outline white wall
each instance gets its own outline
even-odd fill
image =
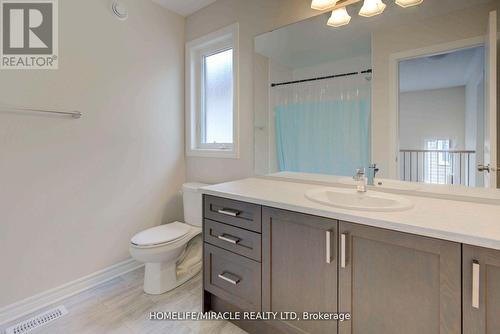
[[[247,177],[254,174],[254,40],[255,36],[271,30],[318,14],[319,13],[310,9],[310,0],[218,0],[213,4],[195,13],[187,18],[186,25],[186,42],[236,22],[240,23],[240,99],[239,103],[240,121],[240,159],[225,159],[188,157],[187,162],[187,179],[192,180],[215,183]]]
[[[178,192],[185,178],[183,127],[184,33],[184,19],[149,1],[126,0],[131,15],[127,21],[119,21],[110,14],[109,1],[97,0],[59,0],[60,36],[60,69],[53,71],[2,71],[0,75],[0,102],[13,105],[78,110],[85,115],[79,120],[13,113],[0,113],[0,261],[2,265],[0,279],[0,307],[84,276],[129,258],[128,246],[131,235],[145,228],[182,217]]]
[[[500,157],[500,112],[498,112],[497,115],[497,159]],[[500,78],[500,56],[497,59],[497,78]],[[500,170],[498,170],[497,173],[497,188],[500,188]],[[500,44],[500,40],[497,40],[497,55],[500,55]],[[500,97],[500,84],[498,84],[497,87],[497,97]],[[497,165],[499,162],[497,161]]]
[[[255,126],[254,131],[254,141],[255,147],[259,147],[259,150],[255,150],[254,163],[254,170],[257,175],[266,174],[269,169],[269,151],[270,147],[269,140],[269,129],[268,125],[269,121],[269,102],[270,88],[265,85],[256,84],[256,83],[269,81],[269,73],[270,67],[268,58],[259,54],[255,54],[254,63],[254,104],[254,122]]]
[[[372,97],[372,151],[373,161],[379,164],[381,170],[380,176],[397,178],[396,151],[396,140],[397,132],[396,111],[390,108],[390,92],[392,88],[389,83],[390,58],[392,54],[403,52],[474,37],[485,36],[487,29],[489,10],[500,9],[500,2],[494,2],[488,4],[452,12],[446,15],[407,23],[396,28],[374,31],[372,45],[373,74]]]
[[[465,150],[475,150],[476,154],[471,156],[470,166],[475,166],[483,162],[484,158],[485,114],[485,103],[484,52],[478,52],[474,62],[471,67],[470,74],[466,87],[466,107]],[[480,187],[484,186],[484,176],[482,172],[478,172],[476,168],[470,168],[469,175],[472,185]]]
[[[478,53],[470,67],[470,75],[467,81],[466,88],[466,149],[476,150],[478,145],[483,146],[484,131],[484,122],[480,123],[478,121],[481,113],[484,113],[484,89],[481,88],[484,84],[484,53]],[[478,139],[478,134],[483,136],[479,141]]]
[[[277,154],[276,137],[276,121],[274,110],[276,103],[276,90],[269,85],[272,83],[277,83],[295,80],[294,75],[294,71],[292,68],[282,65],[276,61],[270,60],[269,71],[269,78],[266,86],[268,87],[270,99],[266,111],[267,124],[266,125],[268,132],[267,131],[269,145],[268,149],[268,169],[263,174],[273,173],[279,171],[279,166]],[[260,147],[256,146],[256,152],[260,151]]]
[[[465,94],[465,86],[456,87],[432,90],[427,90],[401,93],[399,101],[400,105],[400,113],[399,117],[400,125],[400,132],[399,136],[401,149],[426,149],[425,144],[425,139],[451,139],[452,149],[463,150],[465,145],[465,111],[466,107]]]
[[[278,171],[278,165],[276,149],[275,126],[275,119],[273,111],[276,95],[274,94],[275,89],[270,86],[271,83],[276,83],[290,81],[293,79],[293,69],[259,54],[255,54],[255,69],[254,74],[255,114],[254,112],[255,132],[254,136],[255,144],[255,174],[262,175]]]

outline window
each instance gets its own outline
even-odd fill
[[[433,139],[431,140],[426,140],[425,143],[427,153],[424,160],[425,165],[424,174],[424,182],[432,184],[451,184],[452,168],[452,163],[450,153],[450,139],[443,140]]]
[[[233,143],[233,49],[229,49],[210,55],[204,57],[203,76],[204,74],[203,86],[201,128],[201,144],[209,148],[230,148]]]
[[[186,87],[187,91],[186,106],[186,152],[188,156],[199,156],[229,158],[238,158],[238,38],[238,25],[235,24],[188,43],[186,47]]]

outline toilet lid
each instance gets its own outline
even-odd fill
[[[148,229],[137,234],[131,239],[132,244],[139,246],[152,246],[166,243],[171,242],[180,238],[186,235],[190,231],[190,226],[184,223],[178,222],[162,225]]]

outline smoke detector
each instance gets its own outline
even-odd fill
[[[115,14],[118,19],[122,20],[126,20],[128,17],[128,11],[125,5],[119,1],[117,0],[113,0],[111,6],[111,7],[113,14]]]

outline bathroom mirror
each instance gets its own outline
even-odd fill
[[[283,172],[311,173],[338,176],[346,180],[353,176],[358,168],[368,168],[373,162],[377,164],[379,178],[422,184],[485,188],[497,186],[496,167],[498,129],[493,113],[496,109],[497,27],[492,11],[500,11],[499,1],[426,0],[419,6],[403,8],[388,0],[386,10],[380,15],[369,18],[358,16],[362,2],[346,7],[351,17],[349,24],[336,28],[327,25],[330,11],[255,37],[254,74],[254,109],[255,174],[261,175]]]

